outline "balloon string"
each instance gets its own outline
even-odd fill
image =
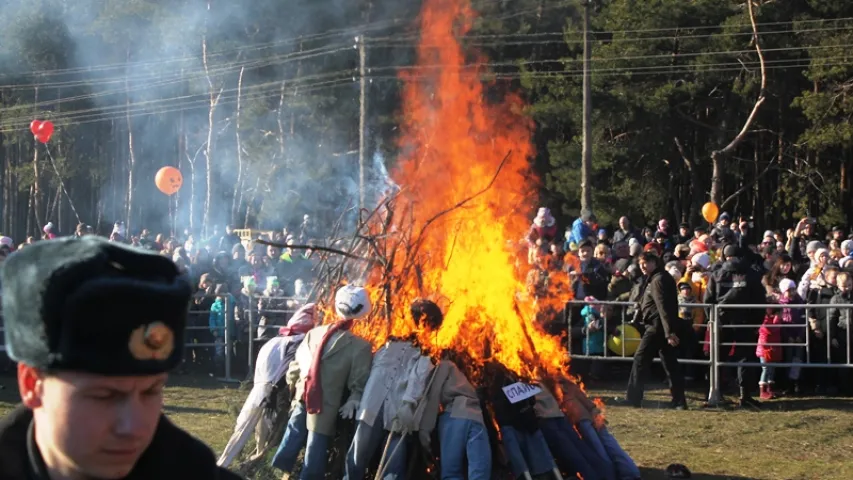
[[[45,144],[45,150],[54,171],[59,181],[62,190],[68,200],[72,210],[74,214],[78,221],[78,224],[82,222],[79,215],[67,190],[60,174],[57,168],[49,148],[47,144]]]

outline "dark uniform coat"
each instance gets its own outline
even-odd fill
[[[171,423],[165,416],[161,416],[158,427],[151,444],[142,456],[133,470],[124,480],[240,480],[241,477],[217,466],[213,452],[201,442]],[[47,470],[34,438],[32,411],[21,405],[0,421],[0,480],[49,480]]]

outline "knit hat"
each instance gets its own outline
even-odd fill
[[[824,246],[821,241],[814,240],[809,242],[808,243],[806,249],[807,254],[808,253],[814,253],[819,249],[823,248]]]
[[[367,316],[371,310],[371,303],[368,293],[363,287],[359,287],[352,285],[346,285],[338,290],[335,297],[335,308],[338,315],[344,319],[359,319]]]
[[[814,257],[817,261],[822,255],[829,255],[829,250],[825,248],[820,248],[815,251]]]
[[[846,256],[847,255],[853,250],[853,240],[845,240],[841,243],[840,247],[843,254],[844,252]],[[1,243],[3,241],[1,240],[0,240]]]
[[[706,270],[710,267],[711,260],[709,254],[703,252],[697,254],[693,256],[691,261],[694,266],[698,266]]]
[[[539,208],[536,216],[532,222],[538,227],[550,227],[555,224],[555,220],[551,213],[549,208],[543,207]]]
[[[631,257],[635,257],[639,256],[642,252],[643,250],[639,243],[639,242],[631,244],[630,245],[629,250],[629,254]]]
[[[775,240],[775,235],[773,231],[769,230],[765,231],[762,238],[774,238]]]
[[[91,236],[78,238],[71,237],[33,244],[8,258],[0,272],[3,288],[2,307],[5,323],[5,340],[8,353],[12,359],[39,369],[74,371],[116,376],[152,375],[168,371],[180,364],[183,352],[185,328],[192,291],[191,286],[172,261],[165,257]]]
[[[54,225],[52,222],[48,222],[43,228],[43,232],[45,233],[49,233],[54,227]]]
[[[797,287],[796,283],[792,280],[787,278],[785,278],[780,281],[779,286],[779,290],[783,293],[788,291],[792,289],[796,289]]]

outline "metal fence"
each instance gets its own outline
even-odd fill
[[[703,350],[707,348],[707,358],[679,358],[679,363],[697,365],[708,367],[710,388],[708,399],[710,406],[722,401],[720,369],[730,367],[760,368],[766,365],[783,368],[834,368],[853,369],[853,304],[799,304],[713,305],[692,303],[679,305],[680,308],[698,308],[705,312],[706,323],[690,325],[696,333],[705,332],[697,342]],[[283,327],[301,304],[301,300],[294,297],[271,297],[256,295],[250,297],[245,295],[238,298],[228,297],[224,298],[225,327],[213,329],[208,322],[188,321],[185,349],[224,349],[224,376],[221,380],[229,382],[240,381],[233,377],[235,345],[245,345],[247,372],[249,379],[253,374],[258,345],[277,335],[279,328]],[[626,325],[632,325],[627,313],[636,305],[629,302],[598,301],[589,303],[574,301],[566,305],[564,320],[569,331],[567,349],[572,358],[598,362],[633,362],[627,343],[635,341],[622,336],[621,351],[614,352],[607,346],[614,326],[624,332]],[[802,340],[764,344],[783,349],[800,349],[791,361],[774,362],[762,365],[756,355],[754,362],[730,362],[728,352],[736,346],[755,348],[758,344],[759,321],[744,322],[740,320],[751,310],[753,320],[765,316],[753,310],[777,309],[780,316],[783,309],[804,310],[804,323],[772,325],[781,330],[800,332],[793,338]],[[602,355],[588,355],[571,349],[573,340],[584,335],[578,331],[577,313],[588,304],[602,310],[618,310],[618,315],[605,312],[601,317],[603,334]],[[191,332],[221,330],[221,336],[215,334],[213,342],[194,342],[198,337]],[[754,332],[749,342],[741,335],[739,340],[729,341],[737,329],[748,329]],[[816,334],[810,318],[826,318],[824,327],[820,334]],[[190,310],[190,315],[204,318],[210,316],[211,310]],[[840,323],[845,327],[830,328],[830,322]],[[0,341],[0,354],[5,355],[5,345]],[[0,318],[0,339],[5,333]],[[826,356],[818,361],[813,352]],[[827,318],[831,312],[835,318]]]
[[[690,303],[678,307],[703,308],[707,319],[706,323],[692,327],[707,330],[707,336],[697,343],[709,349],[707,359],[679,358],[679,363],[708,366],[709,386],[708,405],[718,405],[722,400],[720,368],[732,367],[761,368],[765,366],[800,369],[805,368],[825,369],[832,368],[853,369],[853,304],[797,304],[715,305]],[[570,333],[567,347],[572,358],[609,362],[633,361],[632,356],[626,355],[626,341],[623,336],[621,355],[614,355],[608,347],[608,333],[615,324],[621,327],[631,324],[626,313],[635,306],[628,302],[586,302],[574,301],[567,304],[565,320]],[[758,345],[758,332],[767,309],[773,309],[781,317],[783,309],[803,310],[802,322],[793,324],[775,324],[770,327],[798,333],[785,335],[795,340],[781,343],[764,343],[765,346],[783,349],[800,349],[791,361],[761,363],[756,355],[752,354],[754,361],[740,362],[729,361],[729,352],[734,346],[748,347],[754,351]],[[589,305],[600,307],[619,307],[622,313],[615,318],[610,315],[602,315],[604,335],[603,355],[587,355],[572,351],[572,339],[579,328],[576,316],[580,308]],[[748,339],[735,333],[737,329],[749,329]],[[814,352],[818,352],[826,358],[815,359]],[[740,337],[739,340],[728,340],[731,336]],[[751,309],[750,322],[745,318]],[[820,334],[815,333],[815,327],[820,327]]]

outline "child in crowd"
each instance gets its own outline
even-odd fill
[[[785,278],[780,281],[779,287],[781,294],[777,301],[781,305],[786,305],[790,307],[783,307],[781,317],[782,333],[782,343],[791,344],[783,349],[785,363],[802,363],[805,359],[805,351],[804,346],[806,330],[805,312],[803,308],[791,308],[805,303],[797,291],[797,284],[792,280]],[[791,383],[788,388],[788,393],[800,393],[799,381],[801,371],[801,367],[791,367],[788,376]]]
[[[585,335],[583,346],[583,351],[584,355],[603,355],[604,335],[603,323],[601,314],[597,306],[592,303],[597,301],[594,297],[588,296],[583,300],[590,303],[582,308],[581,313],[584,319],[584,326],[583,331]]]
[[[778,325],[782,323],[778,308],[768,308],[762,325],[759,330],[759,334],[758,343],[756,349],[756,355],[759,359],[762,366],[762,370],[759,383],[760,393],[761,400],[768,400],[776,398],[772,388],[775,382],[774,378],[775,368],[772,363],[782,361],[782,333]]]
[[[227,321],[226,299],[230,299],[233,305],[233,298],[228,291],[228,287],[225,283],[216,286],[215,292],[216,298],[210,308],[209,321],[209,329],[214,338],[215,345],[215,355],[214,360],[217,367],[218,368],[224,365],[225,357],[225,333],[227,324],[229,337],[234,334],[232,322]]]
[[[847,348],[853,338],[851,331],[853,327],[853,308],[842,308],[833,306],[828,309],[827,316],[828,327],[830,336],[830,356],[833,364],[842,364],[851,363],[852,359],[848,358]],[[843,271],[836,276],[837,293],[831,300],[831,305],[853,305],[853,274]],[[850,369],[841,367],[837,373],[837,384],[845,395],[853,395],[853,376]]]
[[[690,304],[696,303],[696,298],[693,293],[693,288],[688,282],[680,282],[678,285],[679,318],[692,325],[694,317],[694,312],[699,309],[688,306]]]

